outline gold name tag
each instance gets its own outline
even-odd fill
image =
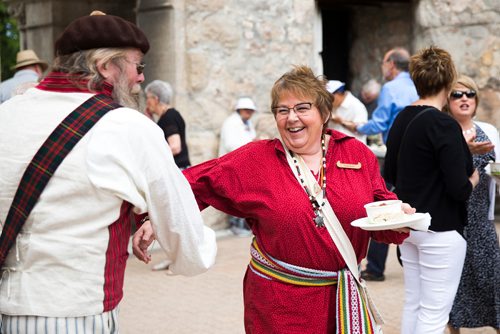
[[[356,164],[352,164],[342,163],[339,161],[338,160],[336,164],[338,168],[353,169],[360,169],[362,165],[361,166],[361,162],[359,162]]]

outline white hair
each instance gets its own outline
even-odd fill
[[[154,80],[146,86],[145,91],[146,93],[150,93],[158,98],[159,102],[166,104],[170,104],[172,99],[173,94],[173,90],[171,86],[168,82],[159,80]]]
[[[362,92],[368,93],[372,94],[377,95],[380,93],[381,87],[380,83],[379,83],[374,79],[369,79],[362,87]]]

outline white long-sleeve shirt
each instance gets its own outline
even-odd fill
[[[131,204],[135,213],[148,212],[158,240],[171,264],[170,269],[174,274],[194,275],[204,272],[214,263],[216,252],[215,233],[204,225],[190,186],[175,164],[169,148],[165,145],[162,131],[155,123],[133,109],[121,108],[108,112],[77,144],[55,172],[23,227],[0,272],[0,313],[11,315],[35,315],[53,317],[67,317],[97,314],[119,302],[121,298],[130,227],[116,223],[120,217],[129,214],[123,210]],[[0,221],[5,220],[21,176],[37,150],[62,119],[92,95],[87,93],[65,93],[45,91],[34,88],[21,95],[14,97],[0,106]]]
[[[365,123],[368,118],[368,114],[366,108],[361,101],[354,96],[350,92],[346,92],[345,98],[341,105],[333,112],[341,118],[346,121],[351,121],[357,123]],[[344,133],[357,139],[366,144],[366,135],[358,133],[354,133],[349,130],[340,124],[332,122],[330,122],[330,127],[336,130]]]
[[[219,147],[219,157],[238,148],[252,141],[256,138],[256,132],[254,127],[251,121],[249,119],[245,124],[237,112],[233,112],[224,122],[222,126],[221,131]]]

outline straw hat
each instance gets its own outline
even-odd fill
[[[45,71],[48,67],[48,63],[39,59],[35,52],[33,50],[27,49],[28,50],[24,50],[17,53],[16,61],[16,65],[13,66],[12,69],[17,69],[26,66],[36,64],[40,65],[42,67],[42,71]]]

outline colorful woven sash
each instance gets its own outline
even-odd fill
[[[337,272],[325,271],[305,268],[286,263],[274,258],[263,250],[259,245],[256,238],[254,238],[251,245],[251,260],[249,266],[252,271],[261,276],[268,279],[274,279],[284,283],[305,286],[324,286],[337,284],[336,305],[336,323],[337,333],[362,334],[372,334],[377,332],[374,329],[374,324],[370,316],[367,303],[363,297],[363,291],[352,274],[348,269],[343,269]]]
[[[251,256],[252,258],[249,265],[255,271],[266,276],[274,278],[279,281],[295,285],[310,286],[324,286],[337,284],[338,273],[311,269],[295,266],[278,260],[261,250],[257,242],[256,238],[254,238],[251,247]]]
[[[118,104],[114,103],[110,97],[102,94],[93,96],[80,105],[63,120],[49,136],[37,152],[28,166],[23,175],[4,223],[0,237],[0,268],[3,263],[18,234],[51,177],[66,156],[83,136],[91,129],[96,122],[110,110],[120,108]]]

